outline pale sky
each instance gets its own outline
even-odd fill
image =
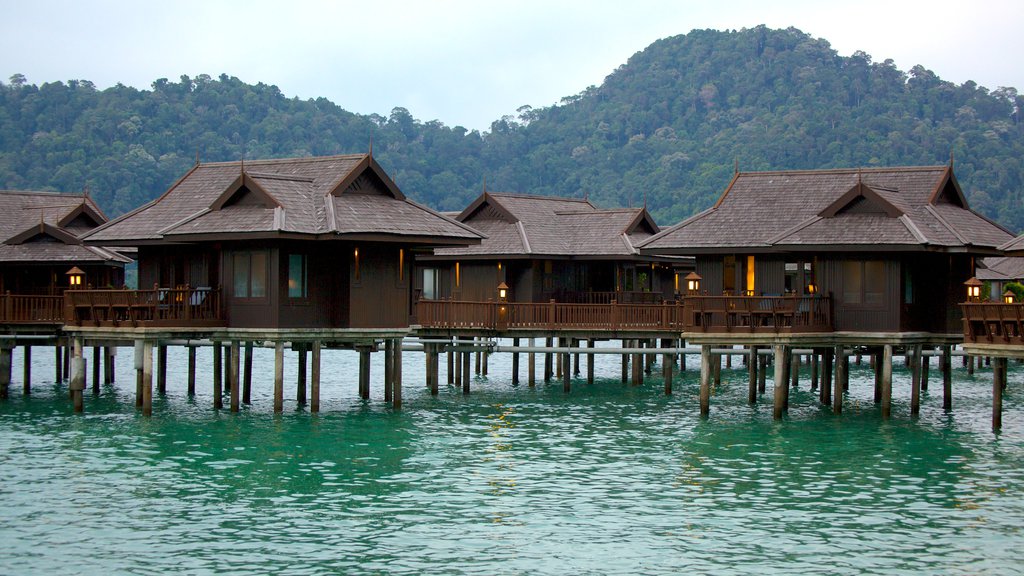
[[[1024,28],[1024,3],[1020,0],[929,1],[865,0],[844,3],[800,0],[604,1],[521,0],[516,2],[476,0],[365,1],[269,0],[221,1],[213,0],[0,0],[0,82],[19,72],[32,84],[73,79],[91,80],[102,90],[119,82],[147,90],[155,79],[227,73],[247,83],[275,84],[287,97],[327,98],[349,112],[388,115],[393,107],[405,107],[420,121],[439,120],[449,126],[487,130],[492,122],[524,105],[542,108],[597,84],[630,57],[658,39],[701,29],[736,30],[764,24],[772,28],[794,27],[829,42],[843,57],[862,49],[877,63],[890,58],[904,71],[920,63],[944,79],[959,84],[969,79],[992,90],[1002,86],[1024,89],[1021,38]]]

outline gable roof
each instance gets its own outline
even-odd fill
[[[1008,241],[1009,233],[997,224],[970,210],[950,166],[738,173],[713,207],[666,230],[645,242],[641,248],[644,253],[709,253],[730,251],[771,252],[838,250],[935,250],[995,254],[998,246]]]
[[[1000,249],[1012,256],[1024,256],[1024,234],[1023,234],[1008,241],[1004,244],[1000,246]]]
[[[107,220],[100,209],[87,194],[68,194],[53,192],[19,191],[0,191],[0,262],[33,264],[50,262],[61,263],[128,263],[132,260],[113,249],[83,246],[77,235]]]
[[[198,241],[228,238],[267,238],[282,237],[320,239],[347,237],[357,239],[402,240],[427,244],[464,244],[476,242],[482,237],[477,231],[407,199],[370,154],[197,164],[157,199],[97,229],[84,237],[88,243],[113,243],[132,245]]]
[[[981,260],[975,275],[980,280],[992,280],[1005,281],[1009,280],[1018,281],[1024,279],[1024,257],[989,257]]]
[[[439,248],[433,253],[439,258],[556,257],[585,258],[635,258],[640,254],[634,246],[658,232],[658,227],[645,208],[611,209],[598,209],[589,200],[504,193],[484,192],[457,216],[458,220],[486,234],[487,238],[478,245],[454,248]]]

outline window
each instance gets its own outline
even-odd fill
[[[233,279],[234,297],[239,298],[262,298],[266,296],[267,276],[267,251],[242,251],[234,253],[233,260]]]
[[[439,293],[439,270],[435,268],[423,268],[423,289],[422,298],[430,300],[437,300]]]
[[[746,283],[745,288],[747,295],[753,295],[755,292],[755,257],[752,255],[748,255],[746,265]]]
[[[843,301],[847,304],[856,304],[877,307],[884,305],[886,278],[885,262],[881,261],[845,261],[843,265]]]
[[[723,271],[723,294],[734,294],[736,287],[736,260],[734,255],[724,256]]]
[[[299,254],[290,254],[288,262],[288,298],[305,298],[308,296],[307,291],[307,259],[305,255]]]

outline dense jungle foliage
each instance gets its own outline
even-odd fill
[[[602,207],[646,203],[660,223],[668,225],[708,207],[726,187],[734,171],[843,167],[945,164],[954,154],[956,174],[973,207],[1017,232],[1024,229],[1024,124],[1020,121],[1024,99],[1012,88],[987,89],[970,82],[954,85],[919,65],[906,72],[861,52],[842,58],[825,42],[794,29],[778,30],[759,27],[737,31],[700,30],[654,42],[596,85],[547,108],[521,107],[516,114],[497,119],[485,133],[416,119],[408,109],[394,108],[389,116],[354,114],[323,98],[304,100],[287,97],[271,84],[248,85],[229,75],[158,79],[149,91],[118,85],[101,91],[86,79],[32,85],[21,74],[0,85],[0,188],[78,191],[87,188],[110,215],[121,214],[161,194],[199,158],[210,161],[366,152],[372,139],[374,155],[410,197],[444,211],[461,209],[485,187],[498,191],[589,197]]]

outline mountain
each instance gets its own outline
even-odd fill
[[[1024,230],[1024,124],[1020,121],[1024,99],[1013,87],[988,90],[969,81],[960,86],[943,80],[921,65],[902,72],[889,59],[879,63],[861,51],[842,58],[826,42],[795,29],[777,30],[760,27],[735,31],[699,30],[655,42],[609,75],[601,86],[592,86],[548,108],[521,107],[517,115],[500,118],[484,133],[417,120],[407,109],[394,108],[389,116],[352,114],[326,99],[289,99],[271,84],[248,85],[229,75],[157,80],[148,91],[119,85],[102,91],[84,79],[31,85],[19,74],[0,86],[0,188],[80,191],[85,187],[109,214],[123,213],[161,194],[195,162],[330,154],[372,151],[405,193],[419,201],[443,210],[460,210],[485,187],[491,190],[587,197],[604,206],[646,203],[661,223],[669,224],[709,207],[727,185],[736,167],[742,171],[868,166],[943,164],[953,159],[958,178],[973,207],[1015,231]]]

